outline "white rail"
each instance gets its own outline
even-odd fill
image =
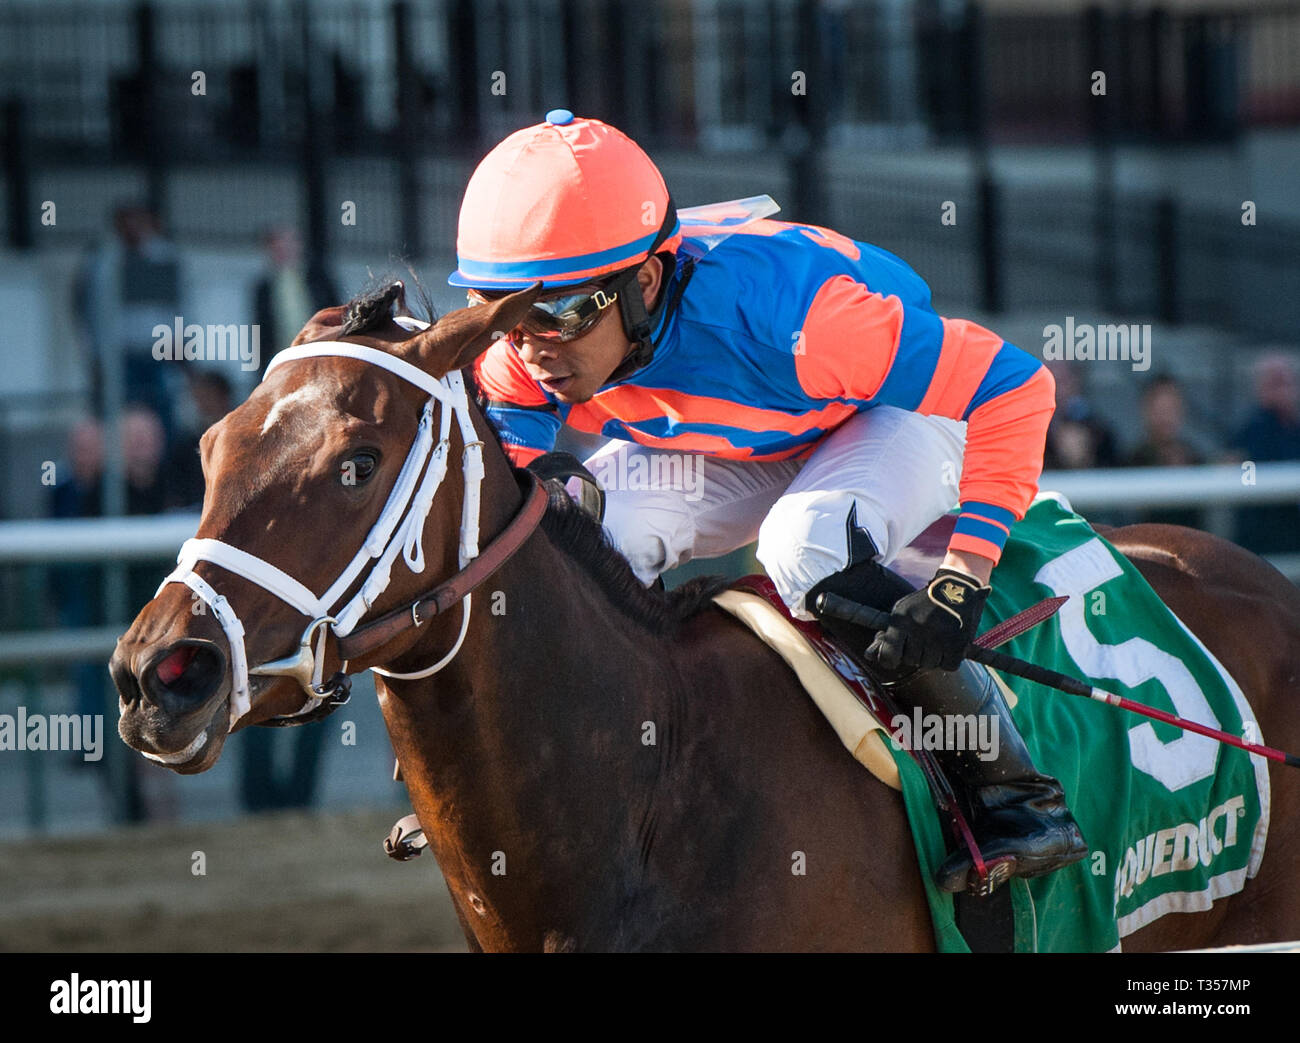
[[[1176,468],[1141,468],[1044,472],[1040,487],[1063,493],[1078,511],[1189,506],[1210,507],[1300,501],[1300,463],[1263,463],[1250,472],[1232,464]],[[123,518],[0,522],[0,563],[139,560],[171,556],[197,529],[198,515],[191,512],[156,516]]]
[[[143,517],[41,520],[0,522],[0,564],[47,564],[164,561],[172,560],[183,542],[195,534],[200,517],[195,512]],[[76,662],[91,659],[108,660],[126,622],[119,624],[48,631],[20,631],[0,634],[0,667]],[[159,581],[167,569],[159,568]]]
[[[199,515],[192,513],[118,518],[64,519],[0,522],[0,564],[131,561],[173,558],[185,540],[193,536],[198,528]]]
[[[1064,493],[1075,509],[1086,515],[1090,510],[1188,506],[1213,507],[1300,501],[1300,463],[1264,463],[1256,466],[1218,465],[1172,468],[1132,468],[1080,471],[1048,471],[1043,474],[1039,487]]]

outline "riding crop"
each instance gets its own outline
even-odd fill
[[[1300,757],[1275,749],[1248,741],[1220,730],[1188,720],[1090,685],[1070,676],[1006,654],[985,646],[978,641],[967,646],[964,657],[1006,673],[1027,679],[1064,692],[1102,702],[1200,734],[1292,767],[1300,767]],[[836,594],[825,593],[818,596],[815,608],[823,614],[873,630],[883,630],[889,626],[890,614],[862,605]]]

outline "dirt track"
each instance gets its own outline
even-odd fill
[[[11,842],[0,845],[0,950],[76,952],[199,951],[465,951],[464,939],[435,862],[427,852],[416,861],[400,864],[382,855],[381,842],[399,813],[390,811],[328,815],[282,814],[258,816],[233,823],[146,827],[87,837]],[[192,874],[192,856],[198,850],[206,855],[206,876]]]

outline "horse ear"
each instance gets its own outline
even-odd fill
[[[321,309],[308,321],[296,337],[292,341],[290,346],[295,346],[312,341],[323,339],[325,331],[338,328],[343,322],[344,306],[340,305]]]
[[[411,353],[407,359],[435,377],[439,377],[470,364],[496,341],[517,327],[541,292],[542,282],[495,301],[453,311],[444,315],[430,328],[402,343],[403,354]]]

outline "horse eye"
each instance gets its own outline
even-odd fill
[[[341,482],[345,485],[358,485],[369,479],[376,469],[379,460],[375,453],[368,451],[362,451],[355,454],[341,465]]]

